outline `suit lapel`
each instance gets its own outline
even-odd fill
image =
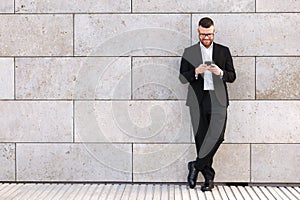
[[[219,100],[220,103],[225,106],[227,101],[226,100],[227,98],[226,91],[223,80],[221,79],[220,78],[220,77],[213,74],[214,90],[215,88],[216,95]],[[219,56],[221,55],[219,46],[214,43],[213,50],[213,60],[215,63],[215,64],[219,66],[218,64],[220,61],[221,60]]]
[[[192,66],[196,68],[197,67],[202,63],[202,56],[200,46],[198,42],[197,44],[195,44],[190,48],[189,48],[187,52],[184,53],[183,58],[189,62]]]
[[[203,63],[202,54],[200,46],[200,43],[197,43],[196,49],[197,53],[199,56],[196,56],[200,59],[198,61],[199,65]]]
[[[201,50],[200,46],[200,42],[198,42],[195,48],[195,50],[199,56],[197,56],[198,60],[197,59],[198,66],[203,63],[202,53]],[[200,74],[204,79],[204,74],[202,74],[204,73]]]
[[[218,51],[218,47],[214,42],[213,45],[213,53],[212,58],[213,56],[213,61],[216,65],[218,61],[218,55],[219,55]]]

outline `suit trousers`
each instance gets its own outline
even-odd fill
[[[204,91],[202,100],[196,105],[190,106],[190,112],[194,135],[196,148],[197,152],[197,157],[195,161],[196,165],[195,166],[203,175],[206,180],[214,180],[215,172],[212,166],[213,162],[213,158],[219,147],[224,140],[224,134],[226,126],[227,116],[227,107],[220,104],[218,100],[214,91]]]

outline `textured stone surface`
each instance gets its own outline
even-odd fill
[[[187,162],[194,160],[196,156],[194,144],[134,144],[133,149],[133,180],[139,182],[170,182],[168,181],[177,182],[186,182],[187,172],[188,174],[187,166]],[[214,165],[216,173],[216,181],[220,182],[224,182],[228,181],[233,182],[246,182],[250,180],[250,150],[249,145],[243,144],[239,145],[235,144],[223,144],[219,149],[214,160]],[[199,174],[198,180],[199,182],[203,181],[203,177]],[[232,166],[235,166],[235,170],[232,170]]]
[[[45,101],[41,102],[13,101],[0,101],[0,141],[3,142],[72,142],[73,138],[72,124],[72,102],[51,102]]]
[[[255,0],[237,0],[221,1],[215,0],[207,1],[191,0],[187,2],[186,1],[168,0],[163,1],[159,0],[132,0],[133,8],[133,12],[190,12],[254,12],[255,8]]]
[[[225,182],[300,183],[298,174],[300,134],[300,92],[299,88],[300,24],[299,0],[240,0],[212,1],[142,0],[0,0],[0,153],[0,181],[117,181],[186,182],[187,162],[195,158],[195,150],[188,108],[185,104],[187,86],[178,81],[180,61],[184,48],[198,42],[197,24],[200,18],[208,16],[214,20],[216,28],[215,41],[229,47],[233,56],[237,77],[233,84],[228,84],[230,102],[225,140],[215,158],[216,182]]]
[[[234,83],[227,83],[229,94],[230,99],[255,99],[255,59],[251,57],[234,57],[233,60],[234,66],[236,71],[236,75],[237,77]]]
[[[284,0],[286,1],[278,0],[256,0],[256,12],[299,12],[300,8],[300,1],[296,0]]]
[[[131,8],[131,0],[119,0],[115,1],[105,0],[67,0],[69,1],[61,0],[53,0],[49,1],[39,0],[16,0],[16,13],[81,13],[94,12],[92,13],[99,12],[130,12]]]
[[[186,182],[187,170],[187,164],[190,160],[194,160],[196,156],[195,151],[194,145],[190,144],[133,144],[133,180],[137,182],[169,182],[167,181],[176,182]],[[199,175],[199,181],[201,178]]]
[[[93,57],[95,58],[16,58],[16,92],[17,98],[26,99],[130,99],[131,92],[130,85],[130,58],[116,58],[112,57],[108,58],[103,57],[99,58]]]
[[[119,14],[113,15],[104,14],[100,15],[75,15],[75,55],[82,55],[115,56],[138,55],[177,55],[181,56],[184,48],[190,44],[190,19],[189,15],[163,15]]]
[[[13,58],[0,58],[0,99],[13,99],[14,97],[14,62]]]
[[[216,154],[214,158],[214,163],[213,165],[215,169],[216,173],[216,175],[215,180],[219,182],[249,182],[250,180],[250,145],[248,144],[222,144]]]
[[[76,102],[75,105],[75,142],[140,142],[144,143],[163,142],[174,143],[187,142],[191,142],[191,137],[190,122],[188,110],[183,101],[109,101],[87,102]]]
[[[252,159],[251,166],[252,171],[251,176],[251,181],[256,182],[277,182],[296,183],[300,183],[300,176],[299,178],[300,170],[300,155],[299,151],[300,145],[298,144],[271,144],[269,145],[265,144],[252,144],[251,161]]]
[[[267,58],[263,57],[261,58],[257,58],[256,71],[256,87],[257,85],[256,91],[258,99],[300,99],[300,57],[271,57]]]
[[[3,181],[15,181],[15,145],[10,143],[4,143],[0,144],[0,172],[1,170],[0,176],[0,180]]]
[[[179,72],[181,58],[175,57],[168,58],[156,57],[146,58],[142,57],[133,58],[132,71],[133,99],[186,99],[187,93],[187,87],[180,83],[178,76]]]
[[[229,107],[227,129],[225,136],[225,141],[230,143],[234,142],[235,143],[300,143],[300,137],[299,133],[300,127],[300,102],[298,101],[232,101]]]
[[[0,15],[0,41],[1,45],[0,50],[0,56],[52,56],[56,55],[61,56],[72,55],[73,51],[73,20],[72,15]]]
[[[14,11],[14,0],[1,0],[0,7],[0,13],[13,13]]]
[[[132,164],[131,153],[132,149],[130,144],[17,144],[17,180],[20,181],[131,181]]]
[[[296,41],[300,41],[300,13],[287,13],[275,14],[272,13],[268,14],[237,14],[233,15],[225,14],[213,14],[209,16],[214,20],[216,29],[215,41],[229,47],[233,56],[255,56],[296,55],[300,55],[300,47]],[[208,15],[197,15],[192,15],[192,37],[194,42],[198,42],[198,36],[197,27],[199,19]],[[285,27],[294,27],[289,30]]]

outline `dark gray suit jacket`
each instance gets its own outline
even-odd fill
[[[203,62],[201,54],[201,50],[199,42],[192,46],[185,49],[182,57],[180,69],[180,74],[179,78],[182,83],[189,83],[186,105],[190,106],[194,105],[197,106],[202,103],[203,94],[203,90],[204,82],[203,75],[198,77],[198,79],[195,78],[195,68],[199,66]],[[217,98],[221,105],[228,106],[229,102],[227,89],[226,82],[232,82],[236,79],[236,75],[235,70],[233,64],[232,57],[230,53],[229,48],[213,42],[213,61],[219,68],[223,70],[223,77],[221,80],[219,76],[213,74],[213,79],[215,91]]]

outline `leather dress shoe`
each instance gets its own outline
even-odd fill
[[[201,191],[203,192],[207,191],[211,191],[214,187],[214,183],[213,180],[207,180],[203,183],[205,184],[201,186]]]
[[[188,169],[189,171],[187,179],[189,186],[191,189],[195,188],[197,180],[197,175],[198,177],[199,169],[198,171],[195,167],[195,162],[189,162],[188,165]]]

